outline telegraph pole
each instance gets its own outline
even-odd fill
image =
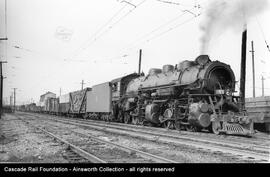
[[[85,84],[84,81],[85,80],[82,80],[81,85],[81,90],[83,90],[83,85]]]
[[[140,76],[141,72],[141,61],[142,53],[142,49],[140,49],[139,52],[139,66],[138,73]]]
[[[61,95],[61,91],[62,91],[60,87],[60,97]]]
[[[264,83],[265,77],[264,79],[263,74],[261,79],[262,81],[262,97],[264,97]]]
[[[10,107],[12,107],[12,104],[13,96],[11,92],[10,99]]]
[[[2,111],[3,109],[2,110],[3,96],[3,78],[4,80],[2,73],[2,63],[7,63],[7,61],[0,61],[0,86],[1,84],[0,91],[0,118],[1,120]]]
[[[1,118],[2,112],[3,108],[2,110],[3,96],[3,82],[2,67],[2,63],[8,63],[5,61],[0,61],[0,78],[1,76],[0,81],[1,86],[0,89],[1,89],[0,92],[0,120]],[[7,35],[7,1],[5,0],[5,33],[6,37],[4,38],[0,38],[0,41],[4,40],[8,40]]]
[[[254,51],[255,53],[254,49],[254,45],[252,40],[251,42],[251,48],[252,48],[250,52],[252,53],[252,66],[253,80],[253,98],[255,98],[255,73],[254,58]]]
[[[16,100],[16,89],[18,88],[13,88],[14,90],[14,111],[15,113]]]
[[[2,110],[3,96],[3,82],[2,67],[2,63],[7,63],[7,61],[0,61],[0,85],[1,83],[0,92],[0,120],[1,118],[2,112],[3,108]],[[9,38],[5,37],[7,38],[0,38],[0,42],[2,40],[6,40]]]

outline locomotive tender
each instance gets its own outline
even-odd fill
[[[174,66],[170,65],[166,65],[161,69],[152,68],[146,76],[135,73],[101,84],[83,90],[70,93],[53,99],[58,99],[58,101],[48,101],[48,103],[53,102],[54,106],[50,112],[56,114],[72,116],[83,116],[84,118],[97,119],[152,126],[160,126],[172,129],[194,131],[209,130],[216,134],[222,133],[231,134],[250,135],[254,133],[253,126],[253,121],[241,106],[239,96],[234,96],[235,90],[235,77],[233,72],[229,65],[218,61],[211,61],[207,55],[201,55],[193,61],[184,61]]]

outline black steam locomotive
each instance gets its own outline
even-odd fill
[[[90,119],[99,119],[127,123],[154,126],[160,126],[172,129],[194,131],[209,130],[216,134],[222,133],[231,134],[250,135],[254,133],[253,126],[253,121],[241,106],[240,97],[234,95],[235,91],[235,77],[233,72],[229,65],[218,61],[211,61],[207,55],[201,55],[193,61],[184,61],[174,66],[170,65],[166,65],[161,69],[150,69],[149,73],[145,76],[141,74],[134,73],[111,81],[78,91],[59,96],[59,98],[48,98],[44,107],[36,107],[40,111],[58,115],[75,116],[80,116]]]
[[[217,134],[223,132],[229,134],[240,134],[248,135],[253,133],[253,124],[252,119],[248,117],[246,112],[241,107],[239,101],[239,96],[234,96],[235,88],[235,77],[233,72],[229,65],[223,63],[218,61],[211,61],[207,55],[201,55],[194,61],[184,61],[175,66],[169,65],[165,65],[162,69],[150,69],[148,76],[141,76],[133,79],[126,83],[125,92],[119,101],[119,104],[115,106],[114,110],[118,110],[114,117],[118,116],[118,119],[123,119],[124,123],[145,124],[157,126],[161,126],[174,129],[175,128],[179,130],[183,129],[191,131],[199,131],[203,129],[207,129]]]

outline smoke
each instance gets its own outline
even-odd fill
[[[202,36],[200,40],[201,44],[201,54],[206,54],[208,50],[210,41],[216,37],[219,34],[229,29],[237,30],[242,29],[249,20],[256,15],[260,13],[266,9],[268,5],[268,0],[212,0],[206,10],[206,15],[204,21],[200,25],[200,29],[202,32]]]

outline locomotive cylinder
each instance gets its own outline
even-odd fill
[[[145,119],[150,122],[157,124],[161,123],[160,122],[159,117],[159,108],[158,104],[150,104],[146,106],[145,113]]]
[[[189,110],[190,114],[188,118],[188,122],[192,125],[197,126],[204,128],[208,127],[209,126],[211,122],[210,121],[210,115],[207,113],[209,108],[208,105],[209,104],[198,102],[200,103],[192,103],[189,108]]]

